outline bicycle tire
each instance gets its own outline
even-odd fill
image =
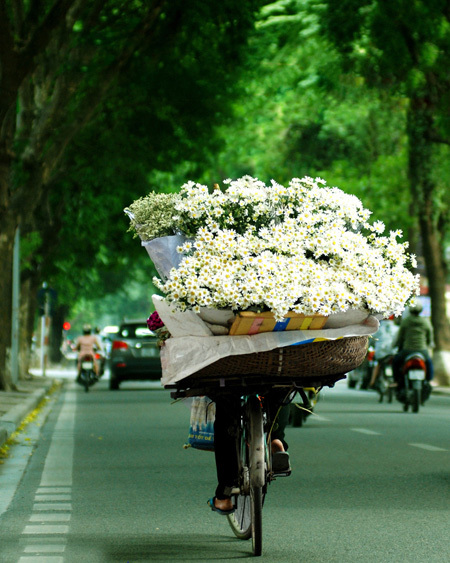
[[[235,496],[235,512],[227,517],[230,526],[237,538],[243,540],[248,540],[252,535],[252,523],[250,495],[239,495]]]
[[[252,536],[252,542],[253,552],[255,556],[260,556],[262,553],[262,487],[251,486],[250,493],[251,514],[252,524],[251,528]]]
[[[256,396],[251,396],[248,401],[249,437],[249,462],[250,486],[260,488],[265,485],[265,446],[263,422],[262,409],[259,400]]]
[[[253,552],[256,557],[262,554],[262,489],[265,484],[266,475],[265,468],[265,446],[263,420],[262,408],[259,400],[256,396],[251,396],[248,401],[249,437],[249,468],[250,490],[250,501],[252,528],[252,542]]]

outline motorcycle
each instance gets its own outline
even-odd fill
[[[88,392],[90,387],[95,384],[98,379],[95,370],[94,362],[94,358],[90,355],[86,355],[81,358],[80,365],[80,372],[76,381],[85,388],[85,392]]]
[[[379,401],[381,404],[386,396],[388,404],[392,402],[393,397],[396,386],[393,375],[392,361],[394,356],[392,354],[380,359],[378,363],[379,367],[379,373],[373,388],[379,393]]]
[[[365,390],[369,389],[370,382],[372,375],[373,369],[375,365],[375,349],[371,344],[367,351],[366,357],[363,363],[359,367],[352,371],[347,374],[347,383],[349,388],[356,388],[359,383],[360,390]]]
[[[290,402],[289,423],[294,427],[301,427],[313,411],[313,410],[319,399],[319,393],[313,388],[306,388],[299,391],[299,393],[302,399],[302,404],[296,401]]]
[[[401,370],[401,374],[404,378],[404,388],[398,392],[398,400],[403,403],[403,409],[406,413],[411,405],[412,412],[418,413],[420,405],[423,405],[430,395],[431,387],[429,383],[426,379],[426,359],[421,353],[411,353],[404,360]]]

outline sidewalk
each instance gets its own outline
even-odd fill
[[[42,400],[55,382],[55,379],[47,377],[33,377],[33,379],[20,381],[18,385],[18,391],[0,391],[0,447],[6,442],[13,432],[15,432],[22,422],[37,406]]]
[[[436,386],[433,385],[433,382],[432,384],[432,394],[437,395],[450,395],[450,387]]]

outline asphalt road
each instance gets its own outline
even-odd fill
[[[22,437],[11,456],[0,469],[0,486],[15,490],[8,508],[0,517],[0,562],[5,563],[45,563],[178,561],[226,561],[251,557],[251,544],[234,538],[225,518],[211,512],[205,503],[215,490],[214,454],[183,448],[188,429],[189,409],[185,403],[171,404],[169,393],[150,384],[124,384],[119,392],[110,392],[103,380],[87,394],[70,380],[63,391]],[[264,511],[263,560],[269,562],[404,563],[442,563],[450,560],[450,478],[450,396],[433,396],[419,414],[405,414],[398,403],[378,405],[375,394],[347,389],[344,383],[323,392],[315,411],[302,428],[288,428],[293,476],[275,481],[269,488]],[[20,471],[24,471],[20,482],[13,482]]]

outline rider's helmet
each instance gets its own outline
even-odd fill
[[[409,312],[414,315],[418,316],[422,311],[423,310],[423,306],[421,302],[419,301],[418,301],[413,305],[409,306]]]
[[[83,333],[87,335],[90,334],[91,334],[92,328],[90,324],[84,324],[83,327]]]

